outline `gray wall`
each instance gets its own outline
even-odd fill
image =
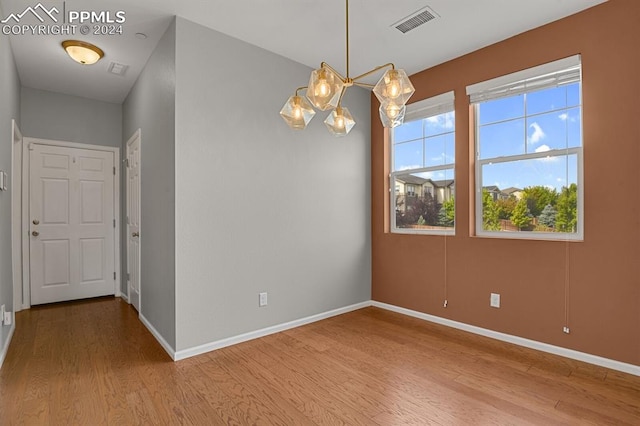
[[[5,171],[11,180],[12,146],[12,132],[11,119],[17,119],[19,124],[20,104],[20,83],[9,43],[9,38],[5,36],[0,36],[0,170]],[[11,191],[1,191],[0,196],[0,305],[5,303],[7,310],[13,311],[12,264],[11,255],[12,249],[11,226]],[[11,326],[0,326],[0,353],[5,346]],[[4,16],[1,11],[0,16]]]
[[[122,105],[35,89],[23,87],[21,91],[21,130],[24,136],[38,138],[116,147],[121,147],[122,129]]]
[[[364,301],[370,300],[370,98],[368,92],[354,87],[350,89],[344,101],[358,123],[348,137],[338,139],[329,135],[323,123],[326,113],[318,113],[305,132],[291,131],[277,113],[297,86],[307,83],[311,69],[269,52],[185,20],[178,17],[176,44],[176,143],[175,147],[176,183],[176,281],[177,351]],[[269,293],[268,307],[258,308],[258,294],[261,290]]]
[[[175,348],[176,339],[175,324],[175,173],[175,128],[175,20],[166,31],[123,105],[123,131],[122,138],[125,144],[137,129],[141,127],[141,240],[141,313],[163,337],[169,345]],[[125,248],[122,265],[126,268],[126,252]],[[127,150],[123,147],[123,156]]]

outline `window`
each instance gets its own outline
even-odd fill
[[[454,180],[455,148],[455,133],[454,94],[451,92],[408,105],[405,117],[404,124],[391,130],[391,177],[390,188],[396,188],[391,198],[391,232],[406,233],[439,234],[453,233],[455,221]]]
[[[583,236],[583,213],[581,67],[579,55],[467,87],[467,92],[475,109],[476,159],[476,234],[484,236],[543,239],[566,239],[581,240]]]

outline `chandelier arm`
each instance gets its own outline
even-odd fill
[[[375,87],[375,85],[373,84],[369,84],[367,83],[355,82],[355,80],[353,84],[357,86],[366,88],[371,89]]]
[[[347,87],[348,86],[343,86],[337,105],[337,107],[341,107],[341,102],[344,95],[346,91]]]
[[[370,75],[383,69],[387,67],[390,67],[391,69],[395,69],[395,65],[392,63],[388,63],[383,65],[382,65],[375,68],[369,71],[354,78],[352,79],[355,81]]]
[[[298,96],[299,96],[298,92],[302,90],[304,90],[308,88],[308,86],[304,86],[302,87],[298,87],[295,91],[295,95]]]
[[[321,68],[323,67],[327,68],[339,77],[342,82],[345,83],[347,82],[347,79],[344,77],[337,71],[331,66],[327,63],[326,62],[322,62],[321,64]]]
[[[350,1],[346,0],[346,20],[345,18],[346,24],[346,77],[347,81],[350,77],[349,52],[349,2]]]

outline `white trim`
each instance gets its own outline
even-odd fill
[[[23,136],[17,124],[15,119],[12,119],[11,176],[10,185],[11,183],[11,235],[12,247],[11,254],[12,274],[13,296],[13,311],[16,312],[22,310],[23,290],[23,271],[22,246],[23,242],[22,231],[22,170],[23,166],[22,156]],[[15,158],[19,153],[19,163]]]
[[[426,230],[421,229],[403,228],[394,227],[391,233],[395,234],[416,235],[421,235],[444,236],[455,236],[455,230],[426,229]],[[395,210],[393,214],[395,215]]]
[[[1,369],[4,361],[8,352],[9,347],[12,340],[13,335],[15,331],[15,312],[12,312],[13,319],[11,326],[10,327],[9,333],[2,349],[2,351],[0,351],[0,369]]]
[[[175,354],[174,360],[181,360],[208,352],[266,336],[308,324],[371,306],[371,301],[367,301],[352,305],[288,322],[272,326],[258,330],[227,338],[202,345],[178,351]]]
[[[121,294],[117,297],[119,297],[128,304],[130,304],[129,300],[128,299],[127,294],[126,294],[122,292],[119,293]]]
[[[447,319],[376,301],[372,301],[372,306],[442,325],[513,344],[572,359],[596,365],[634,375],[640,376],[640,366],[626,363],[557,346],[486,329]]]
[[[30,250],[30,243],[28,223],[29,223],[29,177],[30,173],[29,154],[28,147],[23,134],[22,153],[22,204],[21,219],[22,251],[22,310],[31,308],[30,297],[30,266],[29,262]]]
[[[163,337],[144,316],[141,312],[138,317],[140,321],[141,321],[167,353],[175,362],[176,359],[176,352],[171,346]]]
[[[119,147],[115,147],[103,145],[97,145],[81,143],[64,141],[35,138],[25,136],[24,140],[34,144],[72,148],[99,151],[104,151],[108,152],[119,153],[120,149]]]
[[[376,301],[370,300],[330,311],[235,336],[198,346],[178,351],[174,350],[145,318],[141,313],[139,318],[174,361],[178,361],[219,349],[277,333],[371,306],[379,308],[453,328],[505,342],[603,367],[637,376],[640,376],[640,366],[626,363],[582,352],[495,331],[432,315]]]

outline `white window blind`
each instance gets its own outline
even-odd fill
[[[478,103],[500,98],[513,96],[538,90],[556,87],[581,81],[581,58],[579,54],[571,57],[566,58],[535,67],[475,84],[467,87],[467,95],[470,95],[470,103]]]
[[[416,102],[407,105],[404,122],[408,122],[449,112],[454,111],[454,92],[452,91]]]

